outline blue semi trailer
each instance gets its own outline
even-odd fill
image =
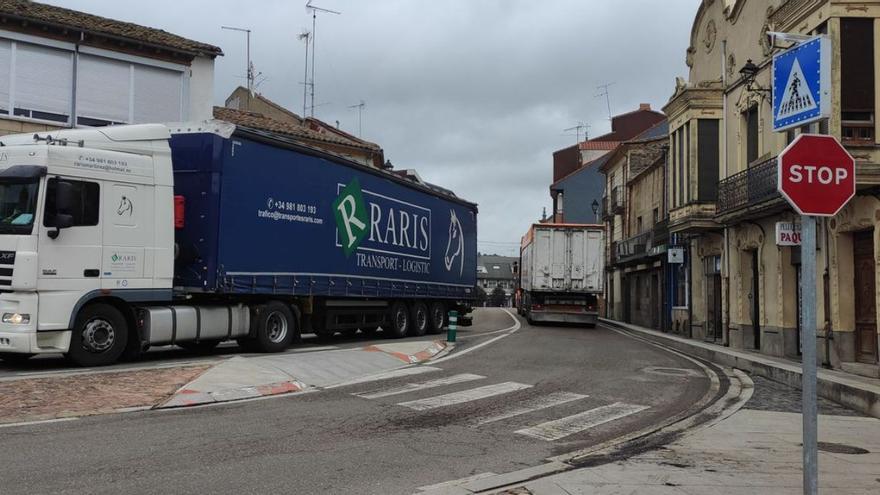
[[[32,194],[31,212],[14,220],[16,238],[0,248],[14,252],[14,274],[0,297],[5,312],[0,329],[0,359],[23,359],[39,352],[64,352],[75,364],[100,365],[136,355],[151,346],[172,344],[206,350],[233,338],[246,348],[266,352],[282,351],[306,332],[326,337],[338,332],[381,332],[394,338],[442,331],[449,309],[469,313],[476,279],[476,205],[397,175],[304,146],[284,136],[214,121],[201,126],[171,129],[158,125],[120,126],[110,128],[60,131],[51,135],[6,136],[1,139],[11,167],[0,172],[10,194]]]

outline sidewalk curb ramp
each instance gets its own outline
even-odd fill
[[[294,353],[248,357],[236,356],[219,363],[179,389],[168,399],[154,407],[154,409],[179,408],[286,394],[293,394],[330,386],[335,382],[341,382],[357,377],[336,375],[329,381],[299,379],[295,370],[298,360],[314,360],[314,356],[324,354],[323,353]],[[448,346],[442,341],[420,341],[369,345],[363,348],[332,351],[325,351],[336,356],[355,357],[354,361],[361,359],[367,361],[364,366],[365,374],[387,371],[428,361],[444,351]],[[384,357],[378,361],[369,356]]]
[[[797,389],[801,388],[801,368],[799,363],[783,361],[779,358],[755,354],[750,352],[694,340],[612,320],[600,318],[600,322],[614,328],[641,334],[649,339],[680,351],[723,366],[738,369],[782,383]],[[880,419],[880,380],[848,377],[842,372],[834,370],[818,369],[817,392],[820,397],[828,399],[867,415]],[[876,383],[865,382],[869,379]]]

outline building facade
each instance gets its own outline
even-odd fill
[[[607,194],[604,199],[603,217],[606,224],[606,310],[609,317],[643,326],[665,329],[668,323],[666,263],[665,259],[668,234],[666,228],[666,163],[668,127],[666,121],[661,121],[638,136],[621,144],[599,168],[605,174]]]
[[[553,214],[549,220],[555,223],[599,223],[602,197],[605,189],[605,179],[597,165],[597,161],[616,149],[620,142],[630,140],[666,118],[662,113],[652,110],[650,105],[642,103],[637,110],[614,116],[611,120],[611,132],[557,151],[553,155],[553,181],[550,187],[550,191],[553,202]],[[598,207],[597,211],[592,210],[594,206]],[[565,201],[566,196],[570,201]]]
[[[0,1],[0,117],[0,134],[42,131],[67,127],[158,122],[174,122],[210,119],[212,114],[214,59],[223,53],[218,47],[194,41],[160,30],[30,1],[11,1]]]
[[[479,285],[487,294],[487,305],[491,299],[491,294],[497,288],[501,288],[505,294],[504,307],[511,307],[513,304],[514,294],[516,290],[516,275],[515,266],[518,262],[520,258],[479,254],[477,264],[477,281]]]
[[[807,132],[837,136],[856,159],[857,195],[837,216],[819,221],[817,251],[817,348],[821,364],[869,376],[879,376],[878,349],[880,342],[877,319],[880,204],[880,134],[876,128],[880,108],[880,3],[867,1],[803,0],[704,0],[698,9],[691,33],[691,45],[686,54],[690,77],[677,80],[674,94],[664,109],[669,116],[669,165],[667,175],[670,230],[674,244],[685,249],[685,262],[674,278],[672,329],[695,338],[713,340],[736,348],[753,349],[769,355],[799,359],[801,346],[799,314],[801,303],[799,284],[800,247],[778,246],[774,240],[777,222],[798,222],[798,216],[776,190],[776,157],[798,134]],[[832,84],[830,120],[781,133],[772,131],[771,56],[790,44],[773,45],[768,31],[827,36],[831,43]],[[755,79],[741,67],[754,63]]]

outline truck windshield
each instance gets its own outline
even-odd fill
[[[31,234],[35,215],[38,186],[38,181],[25,181],[4,179],[0,179],[0,234],[17,234],[22,235]]]

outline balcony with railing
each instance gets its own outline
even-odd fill
[[[670,210],[669,215],[669,230],[674,233],[695,232],[718,229],[720,226],[716,220],[717,206],[716,201],[693,201]]]
[[[665,228],[665,222],[659,222],[651,229],[613,244],[612,263],[626,263],[640,260],[640,259],[661,254],[665,251],[665,243],[668,239],[668,232]]]
[[[719,181],[717,209],[717,219],[723,222],[735,221],[743,216],[777,208],[784,207],[784,202],[777,188],[777,162],[776,157],[772,157],[750,167],[748,169],[730,176]]]
[[[620,186],[617,186],[612,189],[610,197],[610,211],[615,214],[623,213],[624,209],[624,187]]]

